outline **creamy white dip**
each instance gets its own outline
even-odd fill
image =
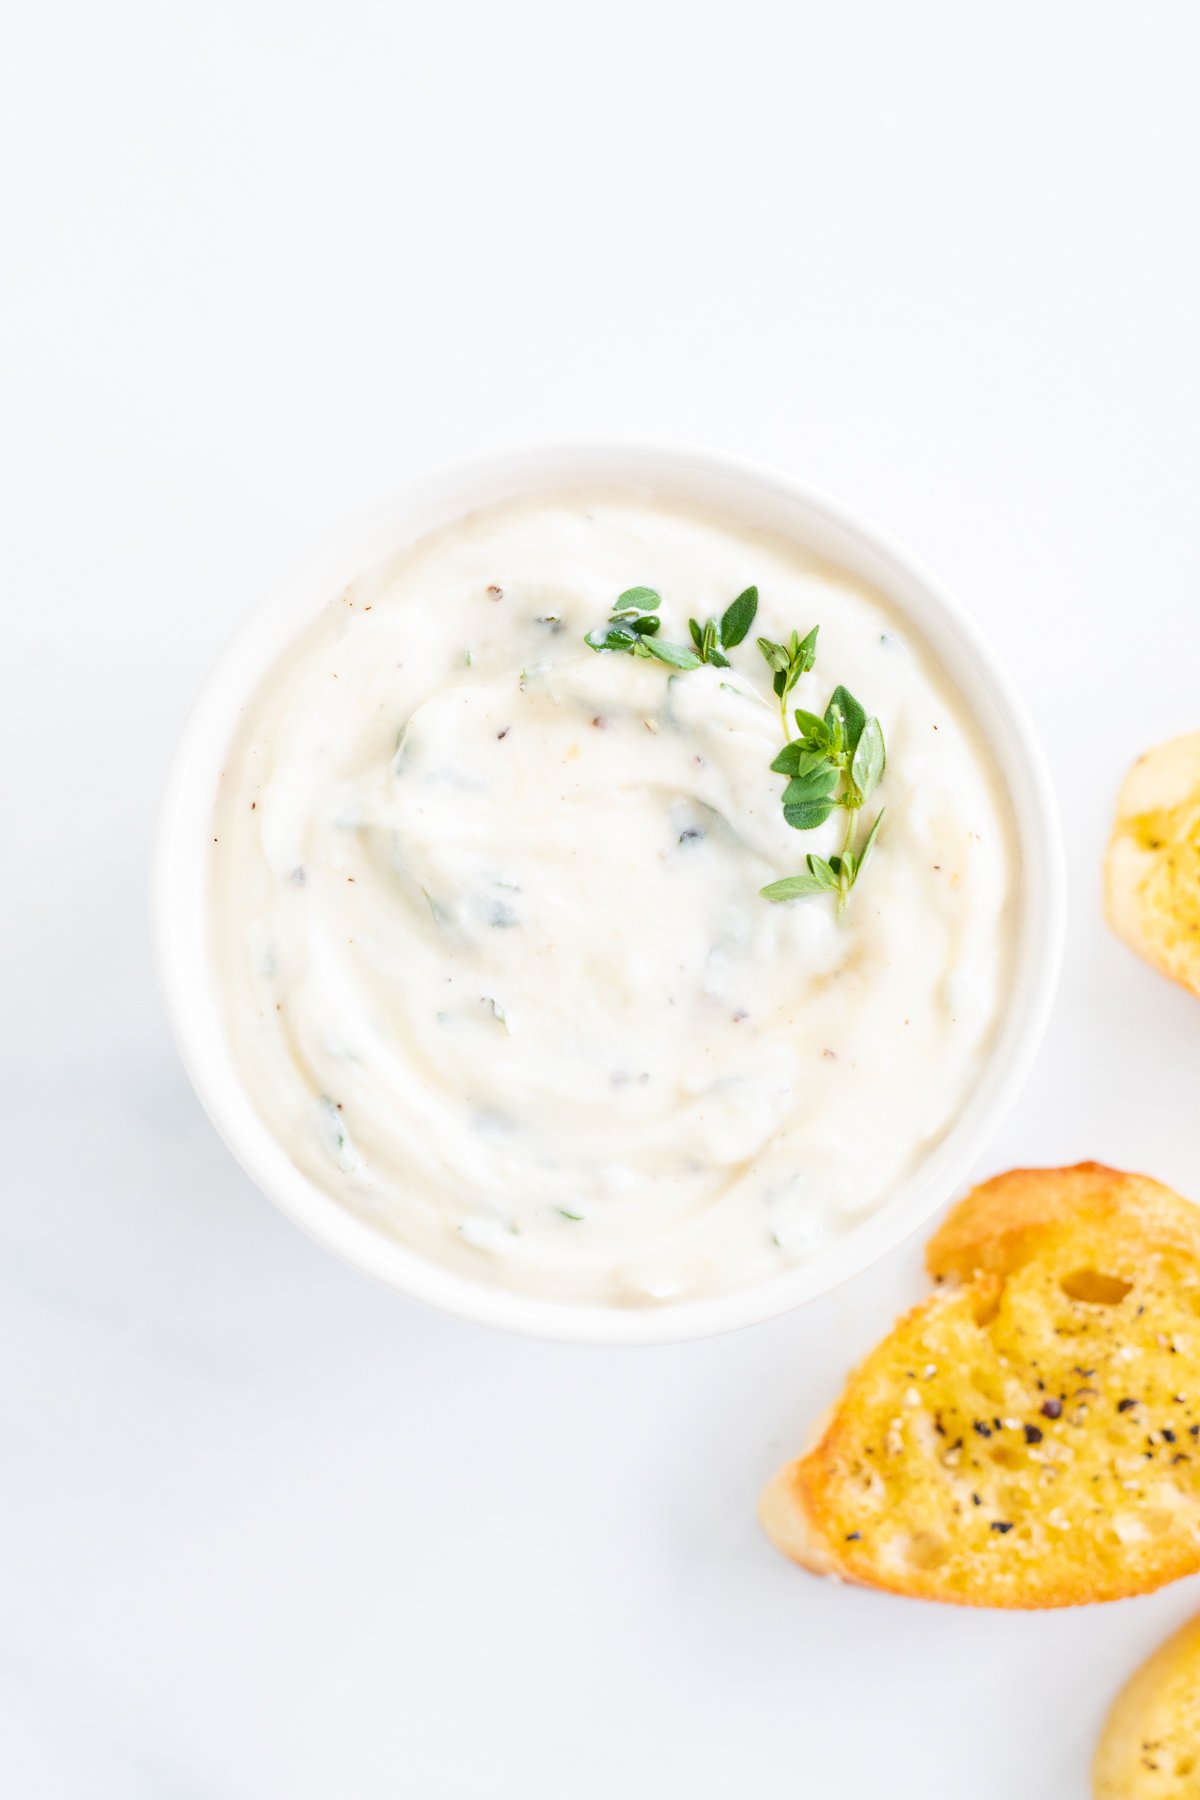
[[[425,1257],[471,1278],[557,1299],[637,1305],[735,1289],[778,1275],[877,1208],[949,1126],[976,1081],[997,1021],[1008,966],[1014,856],[1003,791],[958,697],[929,653],[874,593],[785,540],[700,511],[612,492],[508,504],[463,518],[353,583],[285,653],[248,710],[222,780],[213,848],[214,954],[236,1060],[259,1114],[299,1167],[323,1188]],[[828,897],[771,905],[758,889],[841,847],[846,814],[804,833],[785,824],[772,762],[784,738],[756,634],[779,638],[820,625],[817,661],[790,701],[818,713],[841,682],[881,721],[887,745],[883,831],[842,916]],[[646,582],[662,593],[662,637],[687,643],[687,617],[717,615],[750,583],[760,588],[759,619],[731,666],[685,672],[583,645],[623,590]]]

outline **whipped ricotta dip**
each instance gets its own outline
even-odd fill
[[[977,1082],[996,1030],[1010,964],[1015,888],[1010,802],[964,704],[928,649],[879,595],[784,537],[652,495],[601,490],[503,503],[443,527],[351,583],[285,650],[244,714],[222,777],[211,847],[214,967],[239,1075],[266,1126],[311,1181],[423,1257],[466,1278],[560,1301],[637,1307],[736,1290],[782,1275],[879,1208],[950,1127]],[[843,683],[882,724],[888,763],[869,810],[887,809],[872,855],[841,914],[828,894],[773,905],[759,889],[840,850],[847,815],[802,832],[785,823],[772,762],[785,740],[758,634],[780,640],[820,625],[816,662],[788,700],[818,715]],[[751,583],[760,593],[757,622],[726,668],[682,669],[585,645],[623,591],[644,583],[661,593],[662,638],[689,644],[687,619],[717,616]]]

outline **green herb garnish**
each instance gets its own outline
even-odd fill
[[[757,612],[758,590],[753,585],[745,590],[728,606],[719,620],[711,618],[702,625],[693,617],[688,624],[695,649],[659,639],[661,596],[653,588],[638,586],[621,593],[605,626],[585,634],[585,643],[598,652],[622,652],[645,658],[652,657],[681,670],[692,670],[706,663],[723,668],[729,667],[727,651],[741,643],[748,634]]]
[[[757,638],[758,648],[773,672],[773,689],[778,699],[785,738],[791,737],[787,716],[786,699],[801,676],[814,667],[819,627],[815,627],[801,640],[793,630],[788,644],[776,643],[764,637]]]
[[[649,587],[633,587],[620,595],[605,626],[587,633],[584,641],[596,652],[622,652],[645,658],[653,658],[678,669],[691,670],[700,667],[702,658],[684,646],[659,639],[657,635],[661,624],[658,613],[662,597]]]
[[[747,635],[756,615],[758,603],[758,591],[755,585],[743,591],[728,607],[719,620],[710,617],[702,627],[695,618],[689,619],[689,629],[701,661],[723,668],[730,666],[726,651],[740,644]]]
[[[855,849],[858,813],[882,779],[886,766],[885,743],[878,719],[868,716],[860,702],[841,684],[834,690],[823,717],[799,708],[793,712],[799,736],[791,740],[783,701],[800,674],[814,666],[816,627],[801,644],[794,632],[789,647],[759,639],[760,649],[773,670],[789,741],[770,766],[789,778],[781,796],[786,823],[802,831],[822,825],[839,806],[850,814],[842,852],[827,859],[811,854],[806,859],[807,873],[773,882],[759,891],[775,903],[832,891],[841,911],[870,854],[884,814],[879,811],[859,849]],[[806,668],[797,668],[808,657]]]
[[[867,862],[886,810],[881,808],[872,824],[860,851],[856,852],[847,847],[827,860],[810,853],[806,858],[807,874],[780,879],[759,890],[762,896],[773,902],[779,902],[808,897],[825,892],[834,892],[838,897],[838,911],[844,910],[850,891]],[[853,836],[854,824],[851,820],[847,844]]]
[[[855,847],[859,811],[885,775],[886,751],[880,724],[843,685],[836,687],[822,717],[798,707],[793,713],[798,735],[793,738],[787,701],[799,680],[815,666],[819,625],[802,638],[794,630],[786,643],[758,637],[757,645],[770,670],[786,742],[770,767],[788,778],[781,798],[786,822],[798,831],[822,826],[839,807],[849,814],[843,850],[827,859],[811,854],[806,859],[807,872],[773,882],[759,891],[769,901],[780,902],[828,892],[836,895],[840,913],[869,858],[884,815],[880,809],[859,847]],[[745,641],[758,611],[758,587],[745,588],[718,619],[688,621],[694,649],[659,638],[661,597],[652,587],[636,586],[621,593],[605,625],[586,634],[585,641],[596,652],[618,652],[658,660],[680,670],[693,670],[707,663],[720,668],[730,667],[727,651]]]

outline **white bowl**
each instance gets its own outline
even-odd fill
[[[213,1123],[245,1171],[282,1210],[322,1245],[414,1299],[481,1322],[555,1339],[616,1344],[663,1342],[707,1335],[764,1320],[820,1295],[872,1264],[927,1221],[975,1164],[1027,1077],[1046,1024],[1057,980],[1065,923],[1065,870],[1051,784],[1021,700],[967,611],[874,527],[795,480],[722,453],[670,446],[602,443],[550,446],[501,455],[421,479],[347,524],[301,560],[249,615],[206,681],[182,736],[165,794],[153,874],[152,919],[159,978],[169,1020],[190,1078]],[[222,1024],[210,955],[208,861],[218,780],[237,721],[268,668],[294,633],[357,574],[407,543],[474,508],[514,497],[592,485],[629,486],[716,507],[791,537],[877,587],[933,648],[989,743],[1010,793],[1015,821],[1019,886],[1013,978],[1002,1028],[978,1084],[946,1136],[882,1207],[804,1265],[757,1288],[655,1308],[619,1308],[545,1301],[469,1281],[425,1261],[345,1208],[303,1175],[258,1117],[236,1070]]]

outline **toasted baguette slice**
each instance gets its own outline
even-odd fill
[[[1200,1568],[1200,1209],[1154,1181],[1086,1163],[1070,1169],[1013,1171],[978,1187],[952,1212],[928,1248],[927,1267],[943,1288],[903,1318],[857,1370],[808,1451],[780,1472],[763,1494],[759,1516],[783,1552],[810,1569],[893,1592],[964,1604],[1025,1608],[1061,1606],[1143,1593]]]
[[[1129,771],[1118,797],[1117,814],[1105,867],[1106,910],[1111,925],[1129,946],[1170,977],[1200,996],[1200,732],[1174,739],[1146,753]]]
[[[1169,1639],[1137,1672],[1119,1696],[1108,1717],[1093,1764],[1093,1787],[1096,1800],[1195,1800],[1200,1794],[1200,1622],[1197,1618]]]

